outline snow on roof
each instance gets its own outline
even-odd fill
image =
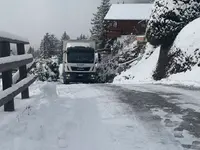
[[[95,43],[96,45],[95,41],[91,40],[67,40],[69,41],[65,41],[67,42],[66,45],[66,49],[70,47],[80,46],[85,47],[91,47],[95,49],[96,47]]]
[[[0,31],[0,41],[8,41],[12,43],[18,43],[29,44],[29,43],[28,39],[24,38],[21,37],[10,33],[4,31]]]
[[[105,18],[103,19],[108,20],[148,20],[150,18],[152,7],[153,5],[149,3],[147,4],[112,4],[112,5]]]

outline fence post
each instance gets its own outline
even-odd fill
[[[27,70],[26,65],[19,67],[20,80],[18,81],[20,81],[27,77]],[[25,48],[24,44],[20,44],[22,43],[18,44],[17,45],[17,51],[18,55],[22,55],[25,54]],[[24,90],[21,94],[22,99],[30,98],[29,97],[29,89],[28,88]]]
[[[2,72],[2,80],[3,90],[7,90],[6,89],[11,87],[12,85],[12,70],[7,70],[9,71]],[[10,43],[8,42],[0,42],[0,52],[1,56],[0,57],[5,57],[10,56]],[[4,111],[13,111],[15,110],[14,105],[14,99],[12,98],[8,103],[4,105]]]

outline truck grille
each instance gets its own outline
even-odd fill
[[[72,71],[89,71],[90,69],[90,67],[71,67]]]

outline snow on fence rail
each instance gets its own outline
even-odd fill
[[[21,93],[22,99],[29,98],[29,92],[28,87],[36,80],[36,76],[27,77],[27,72],[28,70],[26,64],[30,64],[33,60],[33,56],[29,54],[25,54],[25,44],[29,44],[28,40],[22,38],[18,36],[13,35],[9,33],[3,32],[0,31],[0,58],[1,56],[0,60],[0,72],[2,72],[2,79],[3,91],[0,92],[0,107],[4,105],[4,111],[13,111],[15,110],[14,103],[14,97],[20,93]],[[10,56],[10,43],[18,44],[17,45],[17,50],[18,56]],[[16,69],[14,68],[19,68],[19,70],[16,76],[12,78],[12,69]],[[13,83],[13,78],[16,78],[16,82]],[[28,68],[32,66],[31,64]],[[19,82],[16,84],[14,83]]]
[[[0,92],[0,107],[2,106],[6,103],[10,101],[10,99],[11,99],[16,96],[22,91],[29,87],[36,79],[36,77],[35,76],[31,76],[27,78],[26,78],[14,85],[12,87]]]
[[[1,72],[11,69],[16,69],[14,68],[20,67],[32,62],[33,60],[33,56],[30,54],[25,54],[23,55],[19,55],[21,56],[15,55],[17,56],[11,56],[0,58],[0,72]]]
[[[0,41],[6,42],[4,41],[6,41],[10,43],[19,44],[19,43],[24,44],[29,44],[29,43],[28,39],[23,38],[19,36],[6,32],[2,31],[0,31]]]
[[[12,80],[12,84],[16,84],[20,79],[20,75],[19,70],[13,75]],[[27,67],[27,72],[28,72],[33,68],[36,63],[33,59],[33,61],[31,63],[27,64],[26,69]]]

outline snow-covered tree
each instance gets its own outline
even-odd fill
[[[49,42],[50,44],[49,39],[49,35],[50,37],[49,33],[46,33],[44,37],[41,42],[40,46],[40,50],[42,55],[42,58],[47,59],[45,58],[50,58],[49,49],[50,45]]]
[[[35,52],[34,48],[30,46],[27,52],[28,54],[32,54],[34,58],[35,56]]]
[[[106,15],[109,10],[110,6],[110,0],[102,0],[101,3],[101,4],[98,8],[97,6],[97,11],[94,15],[94,17],[91,22],[92,26],[92,29],[90,30],[91,34],[91,38],[97,42],[99,48],[104,48],[104,47],[106,43],[105,30],[108,25],[108,22],[105,22],[104,19]]]
[[[42,54],[42,58],[46,59],[56,55],[58,55],[59,45],[60,42],[59,41],[55,36],[55,35],[47,33],[46,33],[42,41],[41,42],[40,46],[40,50]]]
[[[59,49],[58,59],[59,63],[61,63],[63,58],[63,41],[71,39],[70,38],[70,37],[66,32],[66,30],[61,37]]]
[[[61,41],[65,40],[69,40],[70,38],[70,36],[65,32],[67,31],[65,31],[62,36],[61,39]]]
[[[34,71],[34,74],[37,74],[40,81],[50,81],[48,82],[57,81],[59,78],[59,71],[58,67],[59,69],[58,61],[57,57],[51,57],[53,58],[45,59],[41,59],[36,63],[36,67]]]
[[[174,40],[183,27],[184,27],[190,22],[199,17],[200,17],[200,1],[198,0],[155,0],[154,5],[151,16],[149,22],[147,26],[146,36],[148,41],[153,45],[161,45],[160,54],[156,70],[155,71],[153,76],[155,80],[159,80],[167,76],[167,70],[169,63],[170,59],[169,53],[168,53],[172,45]]]
[[[34,57],[37,59],[41,58],[41,51],[38,49],[36,49],[34,53]]]
[[[85,40],[89,39],[86,35],[82,34],[78,37],[77,36],[77,40]]]
[[[141,57],[143,54],[145,47],[146,46],[142,46],[138,45],[136,40],[135,37],[135,36],[130,35],[132,36],[127,36],[119,41],[114,41],[114,42],[111,48],[111,52],[106,54],[101,54],[101,60],[98,64],[97,70],[98,76],[98,82],[112,82],[115,76],[116,76],[127,69],[130,68],[131,64],[138,61]]]
[[[54,36],[56,35],[51,34],[50,37],[50,55],[51,57],[59,55],[59,48],[60,42],[57,37]]]
[[[34,52],[34,48],[30,46],[27,52],[29,54],[33,54]]]
[[[182,28],[190,22],[195,19],[199,17],[200,17],[200,1],[198,0],[155,0],[154,5],[150,19],[148,24],[147,29],[146,35],[149,42],[153,45],[160,45],[173,42],[175,38]]]

